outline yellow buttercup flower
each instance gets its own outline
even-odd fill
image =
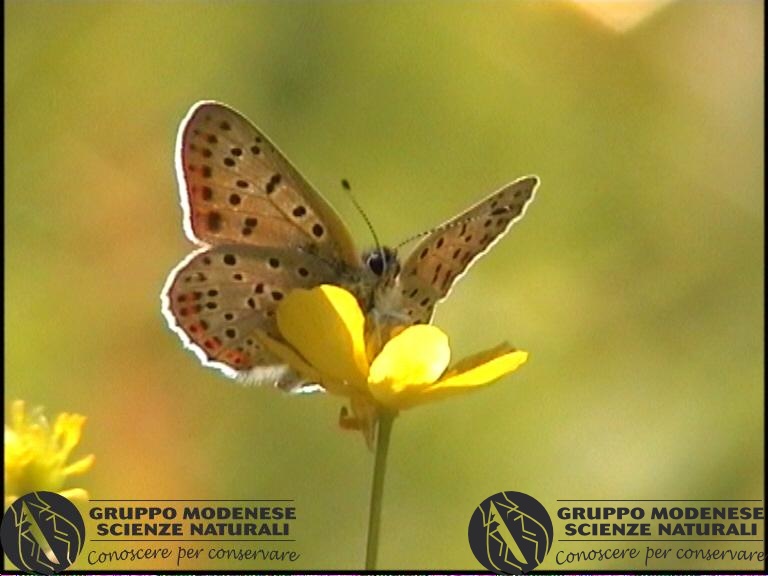
[[[329,392],[349,397],[355,416],[371,417],[360,413],[380,410],[395,412],[483,387],[514,371],[526,361],[528,354],[504,344],[465,359],[449,368],[451,354],[447,335],[434,325],[411,325],[400,330],[369,358],[370,348],[366,342],[366,319],[354,296],[344,289],[331,285],[323,285],[310,290],[296,289],[286,297],[277,310],[278,329],[289,346],[272,340],[266,342],[270,349],[307,378],[321,383]]]
[[[67,463],[69,456],[80,440],[86,418],[78,414],[60,413],[51,427],[39,408],[28,413],[22,400],[11,403],[9,420],[5,427],[4,442],[5,466],[4,470],[5,488],[5,504],[6,508],[16,499],[30,492],[41,490],[55,492],[70,499],[85,500],[89,497],[84,489],[76,488],[64,489],[64,485],[69,476],[79,475],[89,470],[93,464],[94,455],[88,455],[72,463]]]

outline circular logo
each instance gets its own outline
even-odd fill
[[[496,573],[521,574],[529,572],[541,564],[551,548],[553,536],[553,526],[549,515],[543,505],[531,496],[518,492],[508,491],[498,493],[484,500],[475,510],[470,520],[468,532],[469,544],[476,558],[487,569]]]
[[[4,514],[0,531],[0,538],[4,552],[13,564],[21,570],[45,574],[53,574],[64,570],[72,564],[83,548],[85,537],[85,527],[83,519],[79,511],[67,498],[55,493],[44,491],[37,491],[25,495],[15,501]]]

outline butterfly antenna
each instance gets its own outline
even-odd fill
[[[403,241],[396,245],[396,250],[399,250],[403,246],[415,240],[417,240],[423,237],[431,234],[439,228],[433,228],[421,232],[411,236],[407,238]]]
[[[355,198],[351,191],[351,187],[349,181],[346,179],[342,179],[341,182],[342,187],[353,204],[364,220],[375,242],[377,253],[381,253],[382,248],[375,231],[367,215]]]
[[[472,222],[482,217],[480,216],[474,216],[461,219],[454,222],[450,222],[433,228],[428,229],[422,232],[409,237],[405,240],[399,243],[396,247],[397,249],[413,241],[441,230],[448,230],[469,222]]]

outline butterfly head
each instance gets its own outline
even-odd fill
[[[381,247],[372,249],[363,253],[363,262],[367,270],[379,277],[391,276],[396,275],[399,270],[400,266],[396,250],[386,247]]]

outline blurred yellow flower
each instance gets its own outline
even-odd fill
[[[465,359],[448,369],[451,353],[446,333],[431,325],[413,325],[401,329],[369,359],[370,346],[366,344],[365,317],[354,296],[345,290],[334,285],[323,285],[310,290],[299,289],[290,293],[276,311],[278,327],[288,346],[271,339],[265,343],[279,356],[307,378],[320,383],[331,393],[350,397],[353,414],[365,424],[380,411],[397,412],[404,409],[469,391],[489,384],[514,371],[526,361],[528,354],[504,344]],[[355,427],[355,419],[349,419],[342,414],[342,426]]]
[[[89,470],[95,458],[92,454],[68,464],[67,460],[75,446],[79,443],[86,417],[76,414],[62,413],[58,415],[52,428],[39,408],[27,413],[24,401],[18,400],[11,404],[9,421],[5,424],[4,447],[5,466],[4,471],[6,508],[17,498],[30,492],[42,490],[56,492],[69,499],[86,500],[89,496],[83,488],[62,489],[68,477],[81,474]]]
[[[674,0],[571,0],[572,4],[601,24],[619,33],[627,32],[645,21],[665,6],[669,4]]]

